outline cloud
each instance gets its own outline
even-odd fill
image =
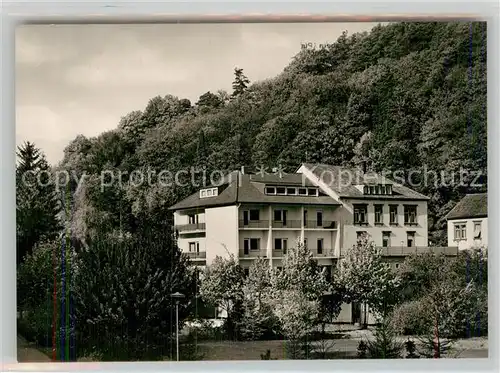
[[[175,83],[179,83],[189,79],[190,75],[190,63],[181,64],[169,64],[167,60],[163,59],[160,53],[147,49],[140,49],[132,53],[103,53],[90,59],[83,64],[70,67],[64,74],[67,83],[78,86],[98,88],[102,86],[113,87],[127,86],[131,88],[141,86]]]
[[[281,72],[299,50],[301,42],[333,42],[345,28],[351,33],[371,29],[375,24],[238,24],[70,25],[23,25],[16,29],[16,78],[17,142],[32,141],[42,148],[51,163],[59,161],[68,142],[77,135],[96,136],[101,132],[116,128],[121,117],[134,110],[143,110],[149,99],[157,95],[172,94],[195,102],[205,91],[230,90],[235,65],[241,67],[252,82],[272,77]]]

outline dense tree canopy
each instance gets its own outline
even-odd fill
[[[231,170],[243,166],[277,166],[280,162],[290,173],[303,161],[347,165],[363,157],[378,171],[399,172],[409,186],[431,197],[429,208],[429,224],[432,244],[445,244],[444,216],[465,193],[483,191],[486,184],[486,23],[423,22],[419,23],[396,23],[376,27],[369,33],[349,35],[344,32],[333,45],[320,49],[301,49],[279,76],[250,84],[241,67],[235,70],[234,91],[231,98],[226,92],[203,93],[194,106],[187,100],[168,95],[153,97],[142,111],[132,108],[130,113],[124,115],[117,129],[92,139],[78,138],[68,146],[61,167],[86,171],[94,175],[105,169],[127,172],[148,167],[156,172],[186,170],[195,167],[208,170]],[[194,185],[157,187],[146,185],[132,192],[124,176],[125,186],[113,186],[114,198],[100,198],[88,188],[85,196],[87,203],[106,213],[106,221],[113,226],[132,227],[138,213],[157,207],[139,201],[158,198],[165,207],[187,196],[196,189]],[[460,171],[466,176],[460,184]],[[81,150],[77,157],[74,152],[77,148]]]

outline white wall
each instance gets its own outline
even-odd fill
[[[189,212],[183,211],[175,211],[174,214],[174,219],[175,225],[182,225],[189,224],[189,214],[193,214],[198,215],[198,222],[201,223],[205,223],[205,212],[202,210],[197,212],[193,211],[188,213]]]
[[[181,252],[189,252],[189,243],[192,242],[198,242],[199,244],[199,251],[201,252],[205,252],[206,250],[206,238],[198,235],[199,236],[190,237],[186,235],[181,235],[178,240],[178,246]]]
[[[472,219],[464,219],[448,220],[447,225],[448,246],[453,247],[457,247],[461,250],[468,249],[473,247],[488,246],[488,218],[474,218]],[[454,231],[454,226],[458,223],[466,223],[466,240],[455,240]],[[481,222],[481,240],[474,240],[474,222]]]
[[[212,263],[216,256],[228,257],[230,254],[234,254],[237,259],[238,257],[239,248],[238,225],[238,206],[226,206],[224,207],[219,207],[209,208],[205,210],[206,228],[206,264],[209,265]]]
[[[260,246],[259,251],[249,250],[249,257],[254,257],[267,255],[266,249],[267,249],[269,231],[267,230],[241,229],[239,232],[239,255],[241,258],[244,254],[244,240],[252,238],[260,238]]]
[[[415,231],[415,242],[414,246],[428,246],[427,201],[397,201],[393,200],[389,201],[379,200],[346,200],[344,205],[342,221],[344,225],[341,227],[342,235],[342,248],[350,248],[357,242],[357,231],[366,231],[371,237],[370,239],[378,246],[382,246],[382,231],[391,231],[391,235],[390,246],[402,246],[401,241],[403,241],[403,246],[407,247],[407,231]],[[368,225],[364,226],[357,225],[353,225],[353,204],[361,204],[366,203],[368,206]],[[404,204],[417,205],[417,225],[407,226],[404,225]],[[390,219],[389,205],[398,204],[398,226],[389,225]],[[383,204],[383,225],[374,225],[375,219],[374,204]]]

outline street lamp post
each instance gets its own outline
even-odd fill
[[[176,300],[176,356],[178,362],[179,360],[179,311],[179,301],[185,297],[184,295],[178,292],[171,294],[171,297]]]

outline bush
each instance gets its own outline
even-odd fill
[[[357,352],[357,357],[360,359],[366,359],[367,357],[368,346],[366,342],[362,340],[358,343]]]
[[[36,309],[26,311],[23,318],[17,320],[17,324],[18,334],[22,335],[27,341],[35,343],[39,347],[52,347],[52,309],[43,306]]]
[[[416,300],[414,301],[406,302],[396,307],[392,313],[390,319],[390,326],[397,334],[406,335],[423,335],[427,333],[432,326],[432,316],[430,313],[429,309],[422,300]]]
[[[271,351],[268,349],[265,354],[260,354],[261,360],[276,360],[276,359],[271,357]]]
[[[415,353],[416,351],[416,346],[415,342],[409,339],[404,343],[404,344],[407,355],[406,356],[407,359],[414,359],[420,357]]]
[[[374,340],[369,340],[367,343],[367,349],[369,357],[373,359],[392,359],[401,358],[401,353],[403,349],[403,344],[402,344],[396,340],[396,336],[388,321],[384,321],[377,326],[374,335]]]
[[[224,331],[223,325],[219,326],[214,325],[211,320],[203,319],[199,319],[201,320],[196,320],[194,324],[188,327],[188,335],[191,336],[197,341],[221,341],[226,339]]]
[[[440,339],[436,346],[435,335],[432,333],[428,333],[428,334],[419,338],[420,343],[417,349],[420,355],[427,358],[440,358],[444,355],[452,351],[454,340]]]

